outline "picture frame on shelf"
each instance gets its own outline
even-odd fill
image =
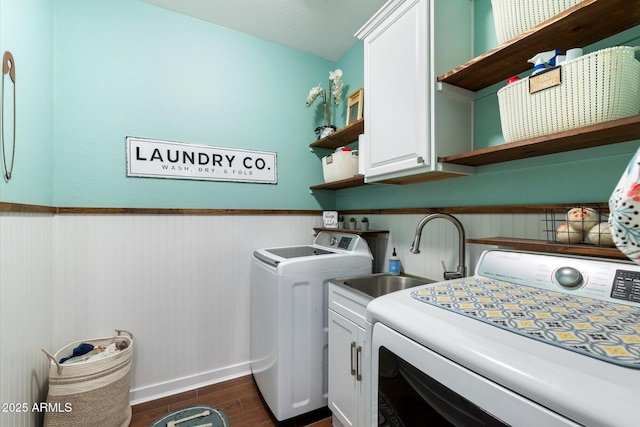
[[[338,227],[338,219],[339,219],[337,211],[323,211],[323,226],[324,228],[328,228],[337,229]]]
[[[362,118],[363,110],[363,95],[364,89],[360,88],[348,96],[346,123],[348,125]]]

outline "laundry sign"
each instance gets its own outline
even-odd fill
[[[132,137],[126,137],[127,163],[127,176],[136,177],[144,177],[241,182],[277,184],[277,154],[272,152],[191,144]]]

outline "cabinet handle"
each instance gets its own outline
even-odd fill
[[[356,363],[357,373],[356,378],[357,382],[362,380],[361,369],[361,361],[362,347],[358,345],[356,353]]]
[[[351,343],[351,367],[350,365],[351,371],[351,375],[356,375],[356,368],[354,365],[354,351],[356,347],[356,343],[355,341]]]

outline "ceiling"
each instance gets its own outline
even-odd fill
[[[334,61],[340,59],[357,41],[354,36],[355,32],[384,4],[386,0],[142,0],[148,3],[248,34],[276,43]]]

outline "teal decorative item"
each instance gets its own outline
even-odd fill
[[[640,147],[629,163],[625,171],[614,190],[610,198],[609,203],[610,214],[608,222],[613,240],[618,249],[630,258],[634,263],[640,264],[640,166],[639,162],[640,154]]]
[[[206,405],[197,405],[195,406],[185,407],[165,415],[150,425],[149,427],[194,427],[198,426],[223,427],[230,427],[228,419],[222,411],[213,407]]]

